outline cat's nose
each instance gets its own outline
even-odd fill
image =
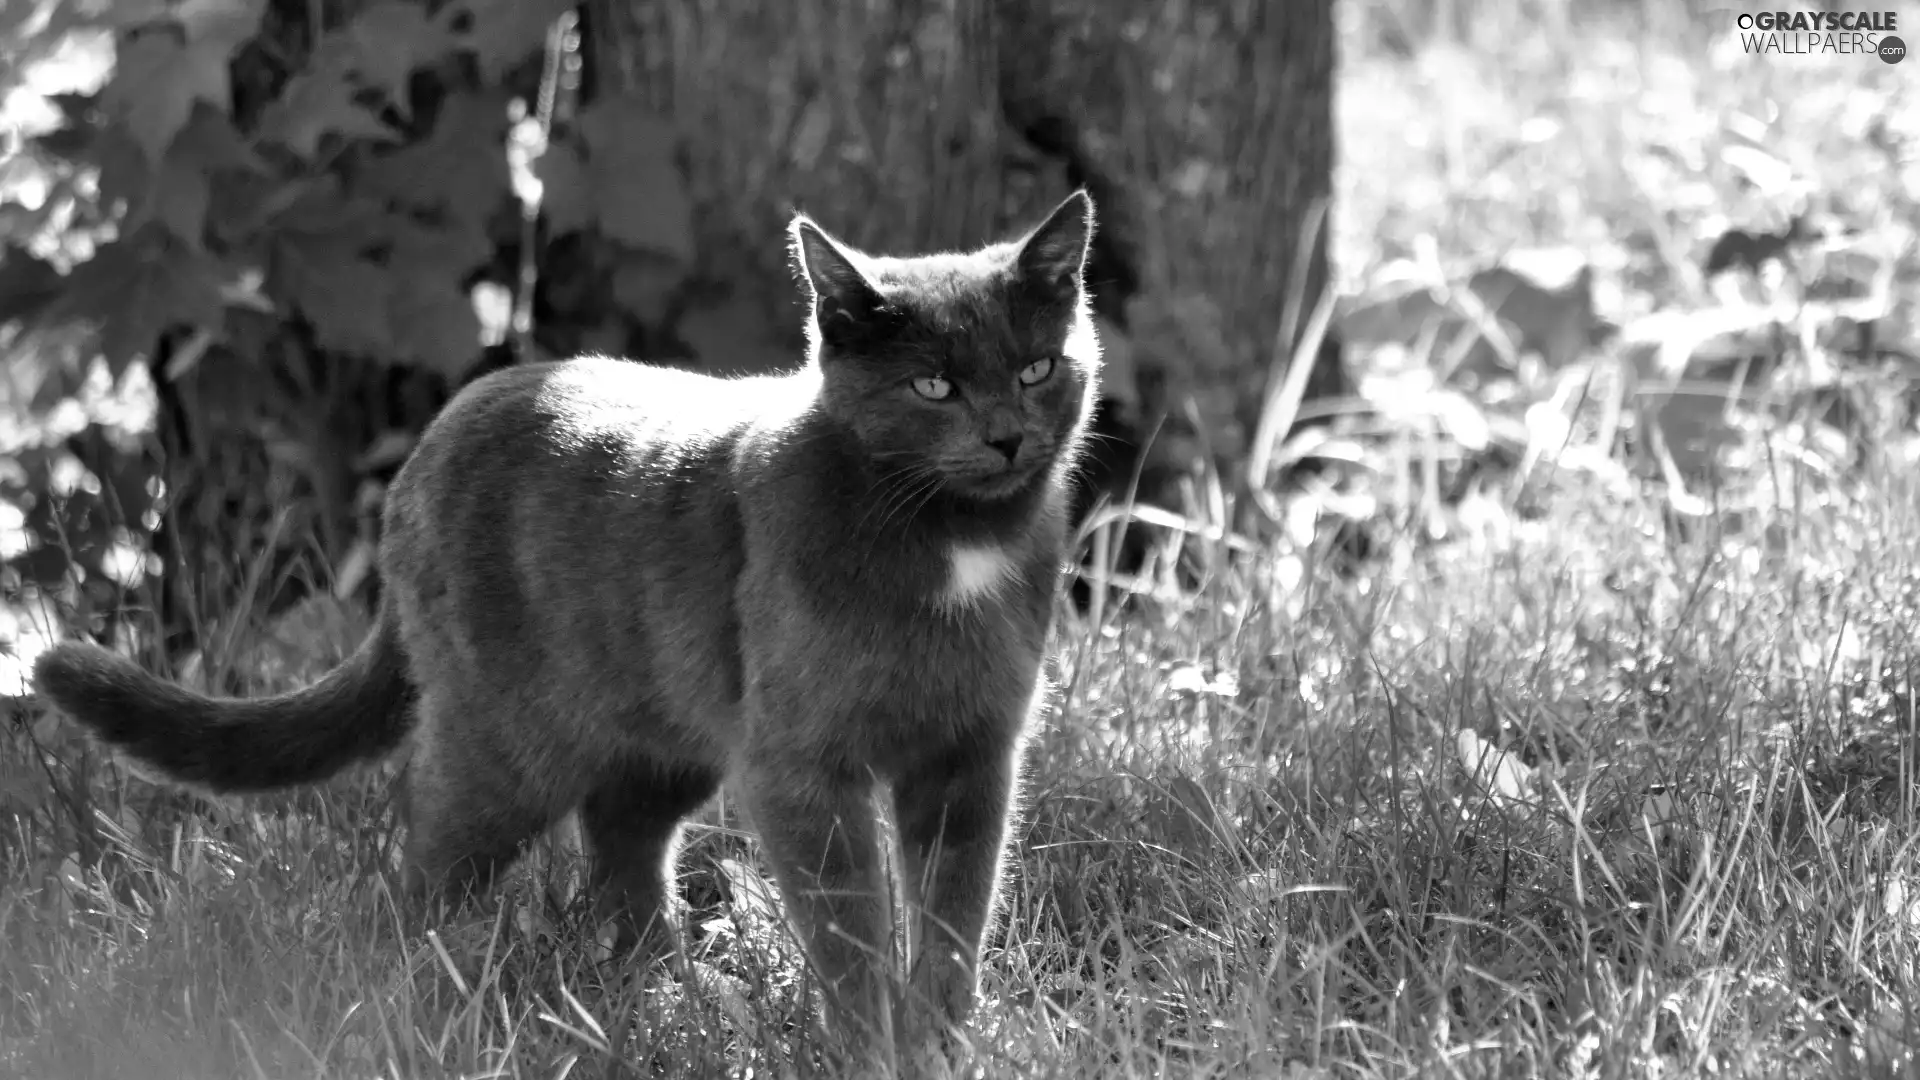
[[[990,438],[986,440],[988,446],[998,451],[1010,462],[1014,460],[1023,442],[1024,436],[1020,433],[1015,433],[997,438]]]

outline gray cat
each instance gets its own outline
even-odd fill
[[[306,784],[407,747],[405,876],[410,894],[461,896],[486,887],[534,835],[577,807],[593,852],[598,903],[649,957],[674,948],[669,902],[679,824],[730,781],[747,811],[843,1031],[858,1041],[885,1031],[894,1007],[884,967],[890,923],[876,794],[892,799],[915,942],[900,1032],[928,1036],[964,1022],[974,1003],[978,956],[995,907],[1027,728],[1045,692],[1041,666],[1067,537],[1069,478],[1096,394],[1100,355],[1082,279],[1094,207],[1077,192],[1026,238],[968,253],[885,259],[852,251],[802,215],[790,227],[795,256],[812,299],[807,366],[789,375],[727,380],[600,357],[511,368],[474,381],[430,425],[388,493],[380,564],[386,589],[377,627],[350,660],[307,689],[259,700],[214,700],[177,687],[94,645],[61,644],[36,663],[39,692],[132,762],[176,782],[228,793]]]

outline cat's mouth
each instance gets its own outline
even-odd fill
[[[1037,463],[1024,463],[981,474],[953,476],[949,481],[950,488],[965,496],[982,501],[1000,501],[1014,497],[1029,488],[1043,469]]]

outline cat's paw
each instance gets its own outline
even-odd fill
[[[925,956],[910,978],[905,1003],[908,1019],[928,1023],[943,1022],[945,1026],[962,1026],[973,1009],[977,988],[977,981],[974,970],[956,950],[942,950]]]

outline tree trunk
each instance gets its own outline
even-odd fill
[[[1073,186],[1089,186],[1100,208],[1099,242],[1089,274],[1111,359],[1103,432],[1125,445],[1156,431],[1142,493],[1152,501],[1175,502],[1174,479],[1207,453],[1230,473],[1245,456],[1276,354],[1292,355],[1292,342],[1276,343],[1288,298],[1297,296],[1295,326],[1303,325],[1327,280],[1327,204],[1332,188],[1333,1],[1191,0],[1170,5],[1159,0],[806,0],[770,6],[749,0],[593,0],[589,7],[598,93],[637,94],[683,133],[688,185],[697,205],[701,275],[765,298],[759,310],[783,342],[797,343],[799,319],[780,230],[796,205],[861,245],[905,251],[973,244],[1029,223]],[[1324,349],[1308,383],[1309,401],[1345,391],[1336,349]],[[1134,462],[1107,461],[1104,480],[1124,484]]]
[[[694,210],[698,254],[688,276],[735,295],[750,295],[784,342],[799,342],[801,311],[788,262],[784,230],[794,209],[806,210],[855,245],[899,251],[971,245],[1033,211],[1045,194],[1025,196],[1004,181],[1004,138],[996,92],[992,11],[983,0],[802,0],[770,5],[752,0],[589,0],[590,50],[596,96],[630,98],[671,121],[682,140],[682,161]]]
[[[1268,381],[1283,374],[1294,342],[1278,340],[1289,303],[1294,304],[1295,337],[1327,284],[1327,210],[1332,188],[1334,35],[1331,0],[1198,0],[1170,5],[1153,0],[1051,0],[1045,24],[1035,8],[1007,0],[1008,11],[1027,11],[1021,32],[1010,36],[1027,47],[1018,71],[1054,100],[1068,102],[1098,153],[1133,189],[1140,224],[1141,289],[1128,310],[1138,394],[1137,422],[1148,431],[1161,424],[1151,458],[1172,476],[1208,454],[1230,474],[1247,453]],[[1322,348],[1305,389],[1309,402],[1346,393],[1337,347]],[[1157,501],[1170,501],[1171,491],[1146,492]]]

